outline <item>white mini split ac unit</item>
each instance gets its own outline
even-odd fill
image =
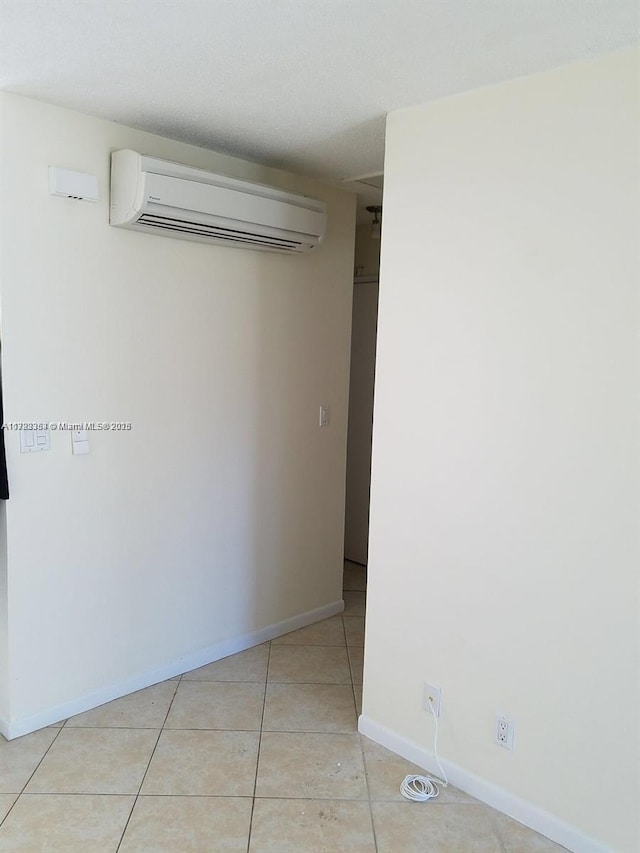
[[[324,202],[308,197],[139,154],[131,150],[119,150],[111,155],[111,173],[110,225],[185,239],[261,250],[298,253],[312,250],[322,242],[326,227],[326,206]]]

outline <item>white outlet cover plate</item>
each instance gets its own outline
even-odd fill
[[[430,683],[424,683],[423,704],[424,709],[430,713],[431,713],[429,703],[429,697],[432,697],[435,714],[438,718],[440,716],[441,694],[441,687]]]
[[[495,726],[495,740],[496,744],[508,750],[513,751],[514,727],[514,720],[503,713],[499,711],[496,715]],[[501,737],[501,731],[505,735]]]

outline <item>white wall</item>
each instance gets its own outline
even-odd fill
[[[6,434],[11,497],[7,507],[11,678],[5,720],[14,734],[74,705],[92,703],[241,642],[278,623],[327,606],[340,607],[350,318],[355,214],[353,196],[338,189],[23,98],[3,95],[2,295],[3,356],[6,420],[131,420],[131,433],[91,434],[91,455],[72,457],[69,434],[55,433],[49,453],[20,456],[17,432]],[[108,227],[109,151],[123,147],[315,195],[327,200],[329,221],[326,243],[313,255],[295,257],[197,244]],[[98,175],[101,199],[97,206],[47,196],[47,167],[52,164]],[[331,405],[331,427],[318,430],[319,403]]]
[[[388,121],[375,416],[363,724],[382,738],[427,751],[432,749],[432,723],[421,707],[424,680],[443,687],[440,750],[463,781],[478,778],[506,792],[505,803],[523,815],[517,798],[543,811],[539,821],[561,834],[563,821],[581,852],[601,844],[630,853],[638,850],[639,754],[639,471],[638,205],[640,182],[638,155],[638,54],[632,50],[390,115]],[[494,714],[500,708],[517,722],[513,753],[493,745]]]

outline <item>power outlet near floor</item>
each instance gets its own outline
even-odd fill
[[[433,712],[437,718],[440,716],[441,695],[441,687],[428,683],[424,683],[423,704],[423,708],[431,713],[431,704],[433,707]]]
[[[499,712],[496,716],[495,737],[496,744],[508,750],[513,750],[514,734],[514,721],[504,714]]]

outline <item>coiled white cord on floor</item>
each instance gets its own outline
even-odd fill
[[[438,719],[432,702],[429,698],[429,707],[434,718],[435,723],[434,746],[434,757],[441,775],[442,779],[436,777],[419,775],[407,775],[402,782],[400,786],[400,792],[407,799],[416,802],[424,802],[435,798],[439,795],[441,787],[445,789],[448,785],[448,779],[441,765],[437,752],[438,726]]]

